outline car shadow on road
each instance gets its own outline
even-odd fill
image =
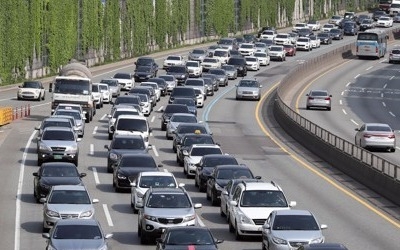
[[[111,182],[113,181],[110,181],[110,184],[98,184],[97,183],[96,188],[103,192],[108,193],[115,193],[114,189]]]
[[[43,222],[41,221],[36,221],[34,222],[26,222],[21,224],[21,228],[25,230],[26,232],[33,233],[41,234],[43,233],[43,229],[42,228]]]
[[[41,206],[42,206],[41,204],[37,203],[35,197],[33,195],[33,191],[32,189],[32,193],[27,194],[25,193],[26,194],[21,194],[20,198],[21,202],[26,203],[33,204],[37,204]]]
[[[119,213],[126,214],[132,214],[133,216],[133,211],[130,205],[131,204],[125,203],[123,204],[114,204],[110,206],[111,209]]]
[[[128,246],[137,245],[140,249],[140,240],[137,234],[136,230],[133,232],[106,232],[108,233],[112,233],[113,235],[112,240],[124,245],[130,245]],[[132,250],[134,248],[133,246]]]

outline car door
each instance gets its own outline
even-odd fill
[[[239,186],[238,185],[235,189],[234,193],[233,191],[232,201],[236,201],[237,203],[237,205],[235,206],[229,206],[229,210],[230,222],[234,225],[236,218],[236,216],[238,212],[238,206],[239,204],[242,191],[241,187]]]

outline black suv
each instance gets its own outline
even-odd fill
[[[171,117],[174,113],[190,113],[188,107],[184,104],[168,104],[163,111],[163,113],[161,119],[161,130],[164,131],[166,130],[166,125]]]
[[[136,67],[136,68],[140,66],[148,66],[152,68],[152,72],[155,72],[155,75],[157,75],[158,69],[158,65],[155,61],[154,58],[150,57],[140,57],[140,59],[139,57],[135,63]]]
[[[183,84],[189,76],[189,74],[188,70],[186,66],[181,66],[175,65],[177,66],[170,66],[167,71],[168,76],[169,75],[172,75],[177,79],[178,85],[181,84]]]
[[[230,57],[227,63],[229,65],[231,65],[235,67],[238,73],[238,76],[242,76],[243,77],[247,75],[247,70],[246,61],[244,57],[234,56],[235,57]]]
[[[173,103],[175,98],[190,98],[197,102],[197,99],[195,91],[192,87],[186,87],[183,86],[179,87],[175,87],[172,91],[170,95],[169,102],[171,104]]]

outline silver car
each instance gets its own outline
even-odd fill
[[[392,49],[389,54],[389,63],[396,63],[400,62],[400,49]]]
[[[361,147],[366,148],[378,148],[390,150],[391,152],[395,152],[396,148],[396,138],[394,130],[387,124],[379,123],[365,123],[359,128],[354,129],[357,131],[355,138],[355,144]]]
[[[59,115],[70,116],[74,118],[77,131],[76,131],[79,136],[82,137],[84,136],[85,124],[85,117],[82,116],[79,111],[70,109],[69,110],[65,109],[57,109],[54,114],[55,115]]]
[[[112,234],[104,234],[99,222],[95,219],[82,220],[72,219],[66,219],[62,220],[59,220],[52,229],[51,229],[49,233],[43,233],[42,237],[47,239],[47,244],[46,249],[69,249],[92,250],[107,250],[109,249],[107,240],[113,236]]]
[[[327,228],[327,225],[323,224],[319,224],[316,218],[310,211],[304,210],[274,210],[270,215],[262,227],[262,249],[277,250],[288,250],[297,249],[302,246],[314,243],[322,243],[326,240],[322,233],[322,230]]]
[[[169,120],[166,127],[166,138],[168,139],[172,139],[179,124],[186,123],[197,123],[198,121],[196,115],[195,115],[191,113],[174,113]]]
[[[262,85],[255,79],[243,79],[239,81],[239,82],[236,86],[236,100],[245,99],[250,99],[259,101],[261,98],[261,91]]]
[[[167,93],[171,93],[173,89],[177,86],[177,81],[175,77],[176,76],[170,75],[161,75],[157,77],[164,79],[167,85]]]
[[[103,79],[99,82],[102,83],[107,84],[111,93],[112,97],[116,97],[120,95],[121,87],[117,79]]]
[[[87,190],[85,186],[81,185],[57,185],[53,186],[49,194],[46,198],[41,198],[40,201],[44,204],[43,209],[43,231],[52,228],[57,221],[61,219],[90,219],[94,218],[95,210],[93,204],[100,202],[96,199],[91,199]]]
[[[331,109],[331,101],[332,95],[329,94],[327,90],[312,90],[305,96],[307,96],[306,105],[306,109],[308,110],[312,108],[324,108],[328,110],[329,112]]]
[[[231,65],[223,65],[222,64],[221,69],[224,69],[226,73],[229,80],[233,80],[237,78],[237,71],[235,67]]]

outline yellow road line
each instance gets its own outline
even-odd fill
[[[255,112],[256,120],[259,126],[265,135],[271,139],[282,151],[288,153],[288,155],[305,168],[324,180],[343,193],[359,203],[391,224],[396,227],[400,229],[400,223],[374,207],[362,198],[358,196],[346,188],[340,185],[334,180],[324,173],[320,171],[313,167],[296,155],[292,153],[283,145],[279,142],[277,138],[272,136],[264,126],[261,120],[260,115],[260,110],[263,102],[266,98],[281,82],[278,82],[273,85],[266,93],[264,93],[261,99],[257,104]]]

